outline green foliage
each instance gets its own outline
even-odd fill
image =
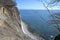
[[[39,36],[40,36],[40,32],[37,31],[32,34]]]
[[[40,32],[36,29],[31,27],[28,27],[28,30],[33,34],[37,36],[40,36]]]

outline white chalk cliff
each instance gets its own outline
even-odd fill
[[[32,40],[32,39],[24,34],[21,28],[20,19],[18,10],[14,2],[11,1],[13,0],[0,0],[0,40]]]

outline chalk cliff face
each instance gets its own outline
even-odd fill
[[[22,29],[21,29],[21,24],[20,23],[21,20],[20,20],[19,13],[17,7],[15,6],[15,4],[12,3],[11,5],[9,2],[12,2],[12,0],[10,0],[9,2],[6,2],[7,0],[4,0],[2,1],[2,0],[0,0],[2,3],[0,4],[0,40],[33,40],[24,34],[22,31]],[[5,1],[5,3],[3,4],[3,1]],[[6,4],[6,3],[8,3]]]

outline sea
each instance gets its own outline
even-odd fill
[[[50,21],[58,18],[52,17],[56,14],[54,13],[60,13],[60,10],[20,10],[20,14],[21,18],[28,26],[29,27],[28,30],[33,33],[36,32],[36,34],[37,34],[42,37],[46,40],[54,40],[55,38],[59,33],[58,28],[57,30],[56,24],[52,23],[54,21]]]

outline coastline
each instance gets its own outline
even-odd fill
[[[24,34],[28,36],[32,39],[35,40],[45,40],[41,37],[37,37],[39,36],[34,35],[30,32],[29,32],[27,27],[29,26],[21,20],[21,26],[23,27],[21,27]]]

